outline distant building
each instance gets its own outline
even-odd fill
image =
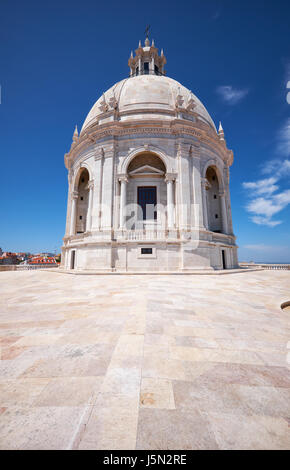
[[[54,257],[42,256],[38,256],[40,255],[29,258],[28,263],[30,265],[57,265],[56,261]]]
[[[2,256],[0,256],[0,264],[3,265],[18,264],[19,262],[16,253],[9,252],[6,252],[2,253]]]

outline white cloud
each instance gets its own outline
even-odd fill
[[[257,182],[245,182],[243,183],[243,187],[250,190],[251,191],[255,191],[255,193],[259,195],[266,194],[271,194],[280,188],[276,184],[279,178],[273,177],[265,179],[256,181]]]
[[[256,224],[257,225],[262,225],[272,227],[274,227],[281,224],[283,222],[281,221],[274,221],[269,218],[269,217],[268,217],[255,216],[251,217],[252,222]]]
[[[282,223],[282,221],[272,220],[272,217],[280,212],[290,204],[290,188],[278,193],[279,187],[278,182],[290,174],[290,119],[289,117],[278,133],[277,151],[284,157],[271,160],[263,164],[262,171],[263,175],[271,175],[270,177],[252,182],[243,182],[244,189],[248,190],[249,201],[245,209],[252,215],[251,220],[256,224],[274,227]]]
[[[280,178],[284,176],[287,176],[290,172],[290,160],[288,159],[274,159],[267,162],[263,165],[262,169],[262,173],[265,174],[274,174],[276,178]]]
[[[265,225],[270,227],[274,227],[282,223],[281,221],[272,220],[272,217],[280,212],[290,204],[290,190],[286,190],[279,193],[273,194],[275,190],[271,192],[271,191],[265,196],[256,197],[256,194],[259,194],[260,185],[261,181],[265,181],[267,180],[262,180],[255,183],[244,183],[244,187],[251,185],[252,192],[251,194],[252,198],[248,204],[247,203],[246,209],[249,213],[254,215],[250,218],[255,224],[260,225]],[[270,189],[273,189],[273,185],[270,185]],[[256,185],[258,188],[256,192],[255,189]],[[262,188],[264,192],[264,185]],[[278,189],[278,185],[276,188]]]
[[[234,105],[236,104],[246,97],[250,90],[246,89],[235,89],[230,85],[226,86],[221,86],[217,87],[216,91],[226,103],[230,105]]]

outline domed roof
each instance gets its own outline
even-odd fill
[[[175,80],[166,76],[150,75],[140,75],[138,76],[132,76],[117,83],[102,95],[93,106],[83,124],[82,131],[97,122],[103,123],[112,120],[108,118],[108,112],[118,108],[119,121],[126,121],[138,119],[164,119],[168,120],[176,118],[176,108],[181,113],[183,119],[194,121],[193,112],[197,114],[199,119],[206,123],[216,130],[215,125],[205,107],[197,97],[192,92]]]

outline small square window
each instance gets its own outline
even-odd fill
[[[79,216],[79,219],[82,220],[82,216]]]
[[[218,219],[218,214],[215,214],[215,218]]]
[[[214,195],[214,199],[217,199],[217,195]]]
[[[82,200],[83,200],[83,197],[79,198]]]
[[[152,254],[152,248],[141,248],[141,254]]]
[[[85,180],[84,179],[83,177],[81,180],[81,181],[83,184]]]

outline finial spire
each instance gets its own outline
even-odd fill
[[[73,136],[73,142],[76,142],[78,138],[78,131],[77,126],[76,124]]]
[[[222,126],[221,121],[219,124],[218,136],[219,134],[219,139],[223,141],[225,140],[223,127]]]

